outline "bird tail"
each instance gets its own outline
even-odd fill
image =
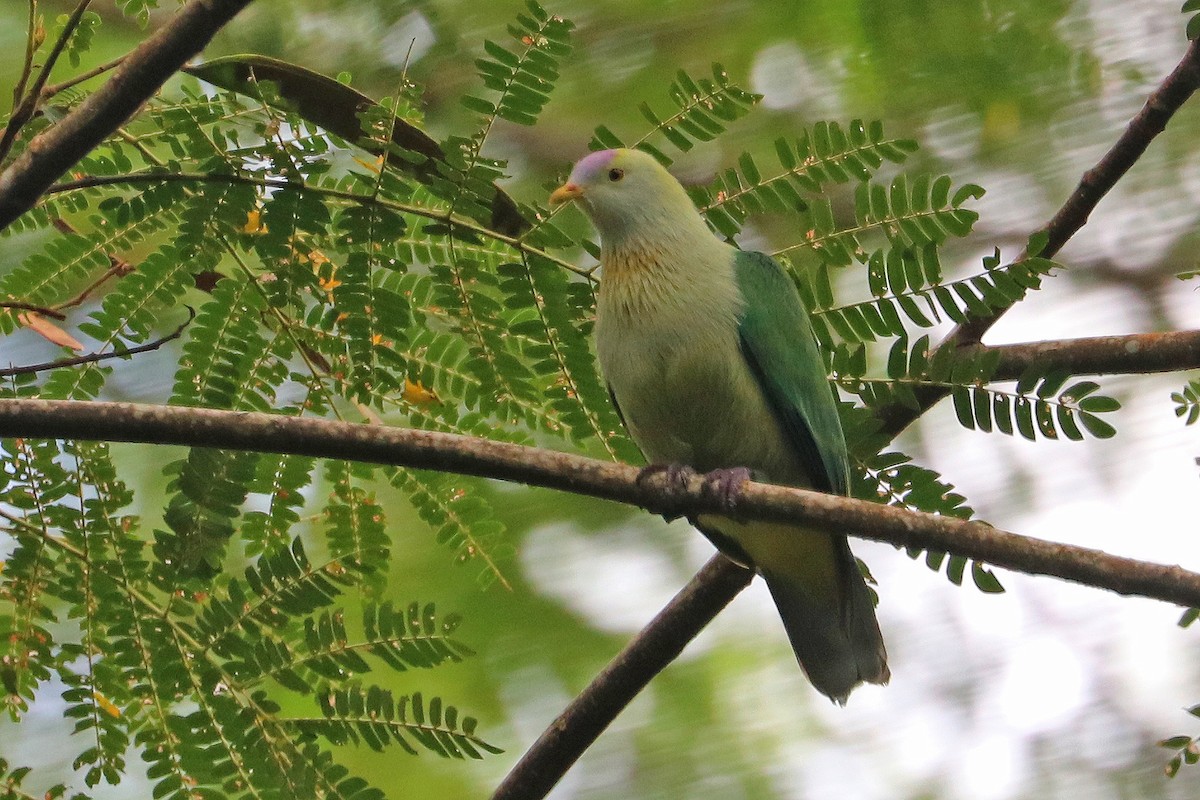
[[[788,576],[760,569],[778,609],[797,660],[815,688],[839,704],[845,703],[851,690],[863,682],[886,684],[890,677],[885,647],[875,615],[873,596],[844,537],[835,537],[838,572],[836,584],[830,592],[812,591],[816,587]]]

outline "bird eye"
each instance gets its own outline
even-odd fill
[[[609,179],[613,182],[620,181],[624,176],[624,170],[618,168],[614,168],[609,170],[608,175]]]

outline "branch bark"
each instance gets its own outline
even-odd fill
[[[105,83],[58,123],[33,139],[27,148],[0,177],[0,231],[33,207],[52,183],[120,126],[182,66],[205,47],[218,30],[249,4],[252,0],[190,0],[172,19],[131,52]]]
[[[1200,369],[1200,330],[1191,330],[1094,337],[992,346],[970,345],[962,348],[964,356],[970,356],[981,350],[1000,352],[1001,359],[993,381],[1017,380],[1028,368],[1035,365],[1064,370],[1073,375],[1143,374]]]
[[[664,477],[638,482],[638,468],[544,449],[454,434],[245,412],[121,403],[0,399],[0,437],[55,438],[211,447],[323,457],[459,473],[567,491],[638,506],[657,514],[692,515],[723,512],[719,499],[705,491],[701,477],[693,477],[684,490],[673,489]],[[1200,606],[1200,573],[1111,555],[1098,550],[1054,543],[997,529],[989,525],[798,489],[747,482],[736,515],[749,519],[787,521],[895,545],[950,552],[1020,572],[1049,575],[1127,595],[1139,595],[1185,606]]]

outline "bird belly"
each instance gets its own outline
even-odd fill
[[[749,467],[761,478],[788,483],[806,483],[795,457],[791,454],[786,435],[739,349],[735,330],[725,337],[708,337],[659,348],[656,357],[605,372],[634,438],[650,460],[657,463],[684,463],[704,473],[718,468]]]

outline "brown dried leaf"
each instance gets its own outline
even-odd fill
[[[18,320],[25,327],[35,332],[52,343],[79,351],[85,350],[85,346],[63,329],[41,315],[31,311],[27,311],[18,314]]]

